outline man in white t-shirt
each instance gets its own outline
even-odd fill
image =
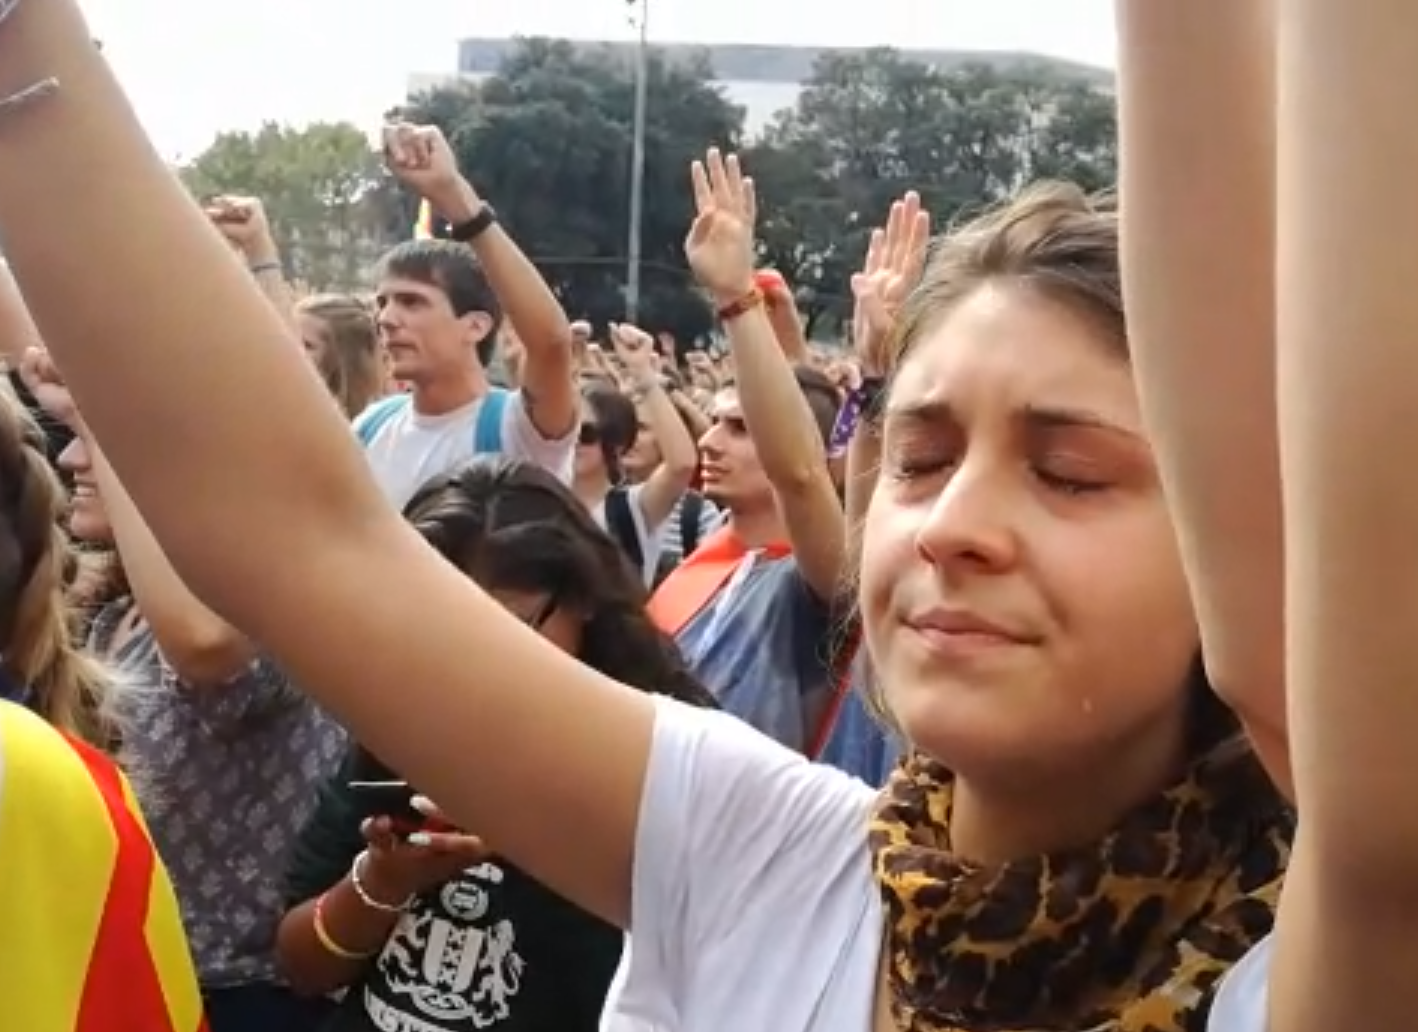
[[[450,225],[447,240],[411,240],[392,249],[380,263],[376,300],[381,341],[388,350],[394,378],[410,386],[408,394],[380,400],[355,419],[354,429],[365,447],[374,474],[390,503],[402,508],[425,482],[480,454],[498,454],[532,461],[569,480],[579,426],[580,404],[572,369],[571,330],[562,308],[539,273],[500,225],[494,212],[459,173],[446,140],[436,128],[400,125],[386,129],[385,142],[390,168],[405,185],[421,194]],[[510,391],[490,386],[486,368],[493,358],[503,311],[516,328],[522,347],[519,389]]]

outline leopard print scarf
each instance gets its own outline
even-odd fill
[[[1202,1032],[1215,988],[1224,972],[1270,931],[1293,830],[1293,813],[1266,785],[1239,792],[1236,768],[1198,762],[1180,783],[1131,813],[1101,845],[1083,850],[1032,858],[987,871],[951,855],[948,844],[953,792],[952,776],[938,764],[917,754],[903,760],[878,802],[869,833],[874,869],[887,911],[886,968],[891,1013],[900,1032]]]

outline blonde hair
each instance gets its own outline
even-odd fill
[[[385,372],[374,315],[369,304],[356,296],[339,294],[319,294],[301,299],[295,307],[297,314],[308,315],[321,321],[326,329],[328,346],[321,350],[317,367],[328,388],[348,417],[353,418],[384,393]]]
[[[76,645],[75,615],[68,605],[67,585],[78,564],[61,524],[65,507],[65,493],[46,456],[43,433],[6,383],[0,389],[0,664],[10,679],[32,692],[32,703],[37,712],[53,725],[107,751],[117,746],[117,728],[107,708],[109,679],[103,666]]]

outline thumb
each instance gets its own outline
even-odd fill
[[[697,245],[702,244],[708,237],[712,227],[713,211],[698,215],[692,224],[689,236],[689,243]]]

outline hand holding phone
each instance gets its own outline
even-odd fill
[[[388,820],[394,833],[402,838],[424,829],[428,819],[412,805],[415,792],[405,781],[350,781],[348,787],[356,802],[357,809],[362,819],[384,818]]]
[[[352,782],[350,787],[375,810],[400,809],[398,816],[377,812],[363,817],[360,829],[368,847],[364,868],[366,887],[378,899],[391,905],[441,886],[465,870],[485,861],[491,854],[480,838],[458,830],[435,808],[401,782]]]

